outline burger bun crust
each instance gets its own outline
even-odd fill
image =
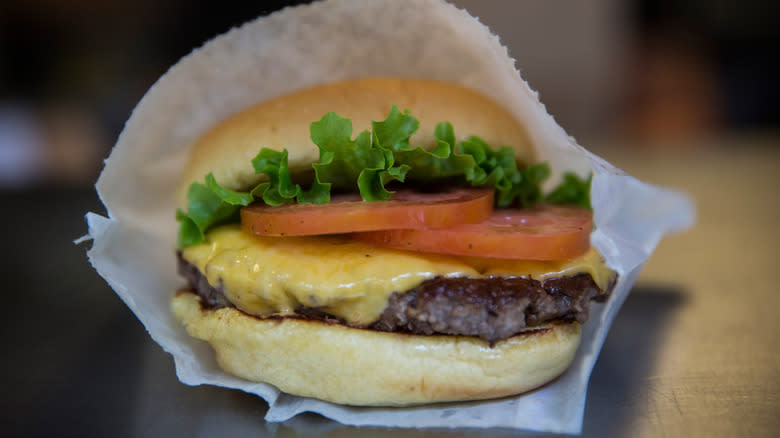
[[[319,150],[310,137],[310,125],[332,111],[353,121],[352,137],[371,127],[371,122],[385,120],[393,104],[402,111],[407,110],[420,121],[419,129],[409,142],[413,146],[432,147],[436,144],[433,134],[436,123],[447,121],[452,123],[458,141],[473,135],[478,136],[494,147],[507,146],[514,148],[517,160],[529,164],[535,161],[535,152],[529,141],[525,128],[504,108],[485,96],[460,85],[440,81],[405,78],[363,78],[314,86],[268,100],[242,111],[223,121],[207,132],[194,144],[177,193],[179,207],[186,207],[186,195],[189,185],[194,182],[202,182],[205,175],[212,172],[219,185],[232,190],[245,190],[258,184],[265,177],[255,173],[251,161],[263,147],[278,150],[287,149],[290,169],[293,173],[311,171],[311,164],[319,159]]]
[[[172,300],[172,311],[191,336],[208,342],[214,348],[219,365],[228,372],[251,381],[270,383],[285,392],[348,405],[375,406],[399,406],[438,402],[487,399],[522,393],[541,386],[563,373],[572,361],[580,341],[581,329],[577,322],[553,324],[500,341],[493,346],[476,337],[439,335],[427,336],[383,332],[349,327],[343,324],[294,318],[259,318],[247,315],[233,308],[205,308],[195,293],[180,290]]]

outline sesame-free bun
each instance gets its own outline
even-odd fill
[[[283,95],[256,105],[236,114],[217,125],[198,140],[192,150],[189,163],[182,176],[177,198],[180,207],[186,207],[186,190],[192,182],[202,182],[206,174],[212,172],[220,185],[233,190],[245,190],[261,181],[262,176],[255,173],[250,161],[264,147],[280,150],[287,148],[289,155],[289,166],[293,172],[311,169],[310,164],[319,159],[319,150],[310,139],[310,124],[332,111],[353,121],[353,138],[360,132],[370,128],[371,122],[384,120],[394,103],[402,111],[408,109],[420,122],[419,130],[411,140],[410,145],[429,148],[435,145],[433,133],[436,124],[446,120],[453,124],[458,141],[472,135],[477,135],[494,147],[509,146],[515,148],[517,160],[528,164],[534,162],[534,152],[524,128],[507,110],[488,98],[472,90],[456,84],[430,80],[394,78],[364,78],[320,85]]]
[[[427,336],[383,332],[349,327],[342,324],[292,318],[256,318],[232,308],[209,309],[201,305],[200,298],[192,292],[180,291],[173,297],[172,310],[190,335],[209,342],[215,350],[218,363],[227,372],[252,381],[270,383],[285,392],[348,405],[379,406],[399,406],[426,403],[494,398],[525,392],[552,380],[570,365],[580,341],[580,326],[576,322],[547,325],[542,329],[520,334],[498,342],[492,347],[485,341],[475,337],[437,335]]]

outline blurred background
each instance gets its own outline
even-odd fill
[[[780,303],[775,276],[780,248],[778,188],[780,184],[780,62],[780,2],[753,0],[453,0],[499,34],[522,73],[556,119],[582,144],[644,181],[688,191],[697,203],[698,223],[689,234],[663,239],[613,324],[590,382],[584,436],[776,436],[780,426],[780,320],[775,316]],[[264,430],[281,437],[310,435],[263,422],[266,405],[253,396],[216,387],[188,387],[177,382],[171,358],[149,338],[143,326],[85,260],[88,243],[77,246],[71,242],[86,232],[85,211],[104,212],[93,185],[129,114],[150,86],[172,65],[207,40],[249,20],[297,2],[279,1],[250,2],[173,0],[97,1],[0,0],[0,212],[0,276],[4,281],[0,336],[4,341],[0,364],[0,436],[92,436],[225,436],[258,436]],[[327,423],[328,436],[337,436],[350,432]],[[431,436],[422,431],[406,436]]]
[[[454,4],[468,10],[500,35],[524,76],[556,119],[585,146],[597,149],[605,146],[674,148],[697,147],[728,135],[772,137],[780,126],[780,69],[776,53],[780,35],[780,2],[709,0],[611,0],[571,1],[453,0]],[[9,0],[0,3],[0,188],[11,189],[43,185],[92,186],[124,123],[143,94],[172,64],[208,39],[257,16],[297,2],[283,1],[245,2],[210,2],[138,0],[133,2]]]

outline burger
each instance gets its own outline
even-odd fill
[[[530,391],[556,378],[571,365],[592,300],[606,300],[617,278],[589,242],[593,224],[589,201],[589,179],[568,173],[553,190],[542,190],[551,169],[538,161],[524,128],[512,114],[489,98],[463,86],[439,81],[395,78],[365,78],[314,86],[262,102],[217,124],[195,143],[178,192],[178,267],[187,285],[173,295],[172,311],[191,336],[209,342],[222,369],[247,380],[272,384],[286,393],[350,405],[389,406],[495,398]]]

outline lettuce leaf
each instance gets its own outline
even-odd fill
[[[213,175],[209,173],[205,178],[205,183],[194,183],[190,185],[187,195],[188,201],[188,209],[186,213],[179,209],[176,213],[176,217],[180,224],[178,236],[178,246],[182,247],[203,242],[205,238],[205,232],[210,228],[217,225],[238,221],[240,208],[250,204],[254,199],[251,193],[238,192],[226,189],[218,185]]]
[[[556,204],[576,205],[582,207],[592,210],[590,199],[590,190],[592,179],[592,174],[585,179],[581,178],[573,172],[566,172],[563,177],[563,181],[552,191],[544,198],[545,202]]]
[[[496,207],[528,207],[540,202],[572,204],[590,208],[590,177],[584,180],[572,173],[565,174],[563,183],[545,196],[540,187],[550,173],[549,165],[541,163],[518,169],[513,148],[504,146],[495,149],[479,137],[469,136],[457,144],[454,128],[449,122],[438,123],[434,130],[435,145],[430,150],[410,145],[410,139],[419,129],[419,121],[407,111],[401,112],[394,104],[385,120],[372,122],[371,129],[360,132],[353,138],[352,121],[331,112],[311,124],[310,137],[319,150],[319,160],[311,165],[315,176],[307,189],[294,182],[288,164],[288,152],[262,148],[252,162],[255,173],[266,175],[266,181],[246,192],[232,191],[219,186],[212,174],[206,175],[204,183],[194,183],[188,188],[188,211],[177,210],[176,217],[180,223],[178,245],[182,247],[203,242],[208,229],[219,224],[238,221],[241,207],[260,200],[272,206],[294,203],[324,204],[329,202],[331,190],[358,191],[365,202],[388,200],[393,192],[386,187],[392,182],[421,186],[442,183],[496,188]]]

